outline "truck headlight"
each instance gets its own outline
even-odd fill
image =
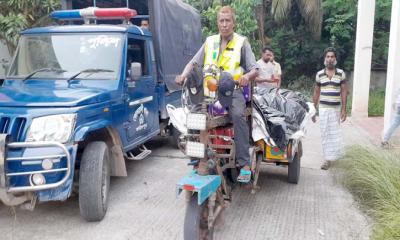
[[[27,142],[42,141],[54,141],[62,143],[66,143],[69,139],[75,124],[76,114],[62,114],[58,115],[51,115],[42,117],[34,118],[28,131],[26,140]]]
[[[188,113],[186,123],[187,129],[196,130],[205,130],[206,128],[206,121],[207,117],[206,114],[192,113]]]

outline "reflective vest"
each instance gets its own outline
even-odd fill
[[[234,33],[232,40],[228,43],[225,49],[219,57],[220,45],[220,34],[211,36],[206,39],[205,45],[204,66],[213,64],[219,67],[232,74],[234,80],[236,81],[243,75],[244,71],[240,65],[241,55],[241,49],[245,40],[245,37],[243,37],[238,34]]]

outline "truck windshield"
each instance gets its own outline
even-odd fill
[[[75,79],[109,79],[107,80],[117,79],[119,72],[121,61],[121,50],[123,43],[123,34],[56,34],[50,35],[46,35],[29,35],[21,36],[15,59],[13,61],[8,76],[9,78],[24,79],[27,77],[38,79],[68,79],[81,72]],[[99,71],[85,72],[86,69],[105,69],[108,71]],[[60,71],[41,71],[41,69],[60,69]]]

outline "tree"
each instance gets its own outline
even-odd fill
[[[324,27],[322,37],[328,44],[336,48],[339,58],[340,66],[349,71],[353,68],[354,63],[356,26],[357,14],[357,0],[326,0],[323,2],[324,16]]]
[[[258,6],[262,5],[262,0],[237,0],[233,1],[225,0],[212,1],[208,0],[186,0],[186,2],[199,9],[202,17],[202,28],[203,38],[218,33],[217,22],[217,14],[221,7],[225,5],[229,5],[235,10],[236,14],[236,23],[235,32],[247,37],[254,51],[258,53],[262,43],[260,35],[256,13],[255,13]]]
[[[322,18],[322,9],[321,5],[323,0],[272,0],[272,6],[271,11],[274,18],[278,22],[282,23],[291,19],[292,14],[290,14],[293,10],[301,14],[301,19],[305,21],[305,24],[312,34],[314,39],[318,40],[321,36]],[[296,21],[291,23],[293,24],[295,29],[303,22],[299,21]]]
[[[15,51],[19,35],[19,33],[23,30],[44,22],[46,21],[40,21],[52,11],[60,8],[60,0],[23,0],[25,1],[17,0],[0,0],[0,39],[5,41],[9,51],[11,54]]]
[[[248,37],[255,53],[259,54],[260,46],[269,45],[274,49],[277,61],[281,63],[283,71],[283,85],[295,89],[311,89],[317,71],[323,67],[323,61],[322,54],[324,49],[329,46],[334,46],[339,53],[338,66],[348,71],[352,71],[354,63],[355,39],[357,23],[357,0],[242,0],[185,0],[193,3],[193,6],[203,6],[207,1],[209,8],[200,10],[203,21],[203,36],[217,32],[215,21],[217,7],[226,4],[234,5],[237,12],[238,18],[237,31]],[[376,0],[376,6],[372,62],[372,69],[386,69],[387,62],[391,6],[392,0]],[[258,29],[254,27],[258,24]]]
[[[336,47],[343,62],[343,67],[347,70],[353,70],[354,60],[355,42],[357,22],[357,0],[324,0],[323,4],[324,14],[324,29],[322,38],[330,41],[330,44]],[[377,0],[376,3],[375,20],[372,56],[372,68],[384,70],[387,65],[388,48],[390,25],[392,0]]]

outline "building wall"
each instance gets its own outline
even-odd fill
[[[387,71],[371,71],[370,89],[385,88],[386,84]],[[351,91],[352,90],[354,74],[353,72],[346,72],[347,78],[347,79],[349,82],[350,89]]]

